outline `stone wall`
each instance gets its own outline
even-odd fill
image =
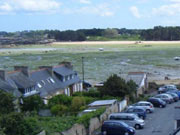
[[[123,108],[123,109],[121,108],[122,111],[127,105],[127,101],[125,100],[121,101],[123,102],[117,103],[107,108],[105,112],[99,117],[101,118],[96,117],[91,119],[89,123],[89,128],[87,129],[81,124],[76,124],[70,129],[61,133],[63,135],[92,135],[92,134],[95,130],[100,128],[101,127],[103,122],[108,119],[109,114],[117,112],[119,112],[120,106],[124,107]]]
[[[63,135],[87,135],[87,132],[85,127],[83,126],[85,125],[79,124],[74,124],[72,128],[68,130],[61,133]]]

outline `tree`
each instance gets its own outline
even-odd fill
[[[1,90],[0,91],[0,114],[7,114],[14,111],[14,107],[13,100],[14,99],[12,95],[8,93]]]
[[[110,76],[106,81],[104,84],[104,86],[99,89],[100,92],[102,96],[109,96],[120,97],[124,98],[126,95],[130,95],[130,94],[134,93],[134,89],[135,89],[134,86],[135,86],[133,82],[131,81],[127,83],[126,82],[124,79],[114,74],[115,75]],[[133,87],[133,90],[130,89],[132,89]]]
[[[109,38],[113,37],[117,37],[118,36],[118,32],[117,29],[113,29],[107,28],[106,30],[105,28],[103,35],[106,37],[111,37]]]
[[[23,99],[23,104],[21,104],[22,110],[25,111],[37,111],[44,106],[44,105],[43,101],[39,95],[33,95],[35,96],[31,96],[24,98]]]

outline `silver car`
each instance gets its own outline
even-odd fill
[[[109,115],[109,120],[113,120],[122,121],[129,125],[130,126],[131,126],[137,129],[143,128],[145,124],[144,120],[140,119],[136,114],[126,113],[113,113]]]
[[[145,101],[140,101],[136,103],[129,106],[130,107],[135,106],[139,106],[145,109],[147,113],[151,113],[154,112],[154,107],[152,103]]]
[[[153,97],[158,98],[159,98],[166,102],[166,103],[170,104],[174,102],[173,97],[171,95],[167,94],[159,94]]]

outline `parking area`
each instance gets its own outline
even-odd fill
[[[175,106],[179,106],[180,105],[180,101],[178,102],[174,102],[176,103],[169,104],[164,108],[155,108],[155,109],[154,113],[148,114],[146,119],[145,121],[145,125],[144,129],[138,130],[136,130],[136,135],[168,135],[173,131],[174,127],[174,108]]]

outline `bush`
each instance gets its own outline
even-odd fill
[[[0,91],[0,100],[1,98],[0,103],[0,114],[5,114],[10,113],[14,111],[13,96],[10,94],[1,90]]]
[[[51,107],[57,104],[60,104],[68,106],[71,105],[72,99],[73,98],[66,95],[58,95],[53,97],[49,100],[48,106],[49,105]]]
[[[64,105],[57,104],[57,105],[52,106],[51,108],[51,112],[52,114],[61,116],[65,115],[68,111],[68,107]]]
[[[34,118],[30,119],[25,119],[21,113],[14,112],[6,115],[3,115],[0,120],[0,128],[5,130],[3,132],[7,135],[35,135],[40,132],[40,129],[38,125],[37,124],[37,120],[33,119]]]
[[[72,95],[74,96],[84,96],[89,97],[100,98],[101,96],[100,92],[99,91],[94,89],[90,89],[90,90],[86,92],[86,91],[81,92],[77,92]]]
[[[73,97],[71,108],[74,113],[75,111],[75,113],[79,111],[81,107],[85,105],[85,101],[84,97]]]
[[[42,108],[44,107],[44,103],[40,96],[39,95],[35,95],[33,96],[28,96],[30,97],[23,98],[23,104],[21,104],[21,107],[23,111],[31,111],[29,112],[34,111],[38,111]]]

